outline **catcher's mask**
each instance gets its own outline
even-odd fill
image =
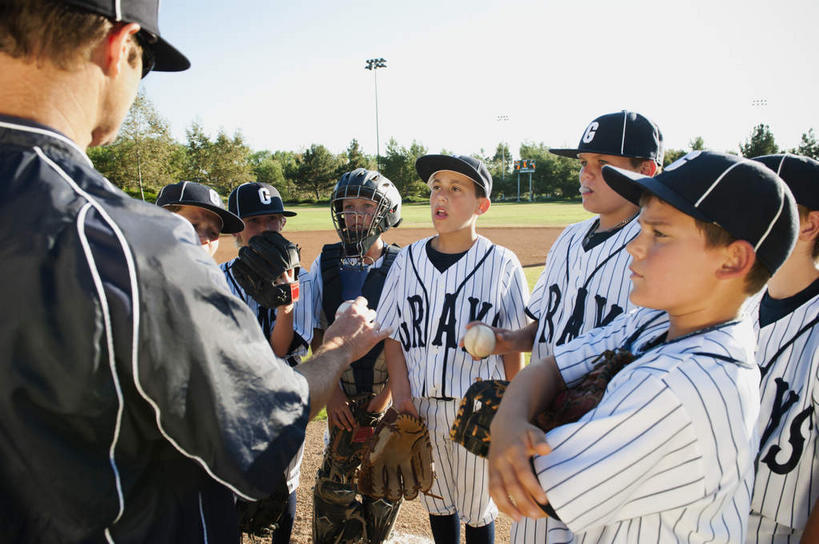
[[[366,253],[379,236],[390,228],[399,226],[401,219],[401,197],[397,189],[390,180],[378,172],[362,168],[358,168],[341,176],[334,189],[331,200],[331,213],[335,228],[343,245],[342,266],[360,268],[373,264],[372,259],[366,257]],[[365,210],[353,205],[351,199],[367,199],[375,205],[370,209]]]

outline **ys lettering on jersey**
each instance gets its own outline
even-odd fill
[[[802,455],[806,439],[802,429],[804,422],[808,421],[807,430],[811,429],[813,425],[813,406],[809,405],[794,417],[790,425],[788,441],[791,447],[791,455],[783,462],[778,462],[777,458],[782,450],[780,446],[776,444],[770,446],[766,452],[759,451],[758,459],[767,465],[771,472],[778,474],[786,474],[792,471],[797,465]],[[799,396],[797,392],[791,389],[789,384],[781,378],[775,378],[776,392],[771,413],[760,443],[764,445],[779,426],[782,419],[799,400]]]

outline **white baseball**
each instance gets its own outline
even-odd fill
[[[484,358],[491,354],[494,350],[496,341],[494,332],[489,326],[482,324],[478,324],[468,329],[464,337],[464,346],[468,353],[477,358]]]

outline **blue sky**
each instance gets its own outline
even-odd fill
[[[180,141],[195,119],[213,136],[218,130],[241,131],[252,148],[299,150],[318,142],[339,153],[356,137],[368,154],[376,151],[373,73],[364,69],[365,58],[387,58],[387,68],[377,71],[381,150],[391,136],[404,146],[416,139],[431,151],[474,152],[493,149],[501,139],[507,141],[516,157],[520,141],[541,142],[551,146],[575,145],[587,123],[597,115],[626,108],[642,112],[659,123],[668,147],[684,148],[692,137],[702,136],[710,149],[733,151],[759,121],[770,125],[780,146],[797,146],[801,133],[813,128],[819,132],[819,41],[814,27],[819,19],[819,3],[814,0],[707,0],[533,1],[357,1],[165,0],[160,7],[160,27],[162,35],[191,58],[193,68],[181,74],[152,73],[144,82],[145,90]]]

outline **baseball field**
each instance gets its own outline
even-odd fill
[[[549,248],[565,226],[592,216],[578,203],[493,203],[490,211],[478,220],[478,232],[496,243],[513,250],[521,261],[531,290],[541,271]],[[323,451],[323,436],[327,421],[319,419],[308,424],[304,458],[298,495],[297,517],[290,542],[296,544],[311,543],[312,495],[315,474],[321,462]],[[288,219],[284,235],[302,247],[301,259],[304,266],[309,266],[320,252],[322,245],[338,241],[327,205],[317,206],[286,206],[299,214]],[[403,504],[390,542],[396,544],[423,544],[432,543],[427,514],[420,502],[416,500]],[[388,231],[384,236],[387,241],[403,246],[421,238],[434,234],[428,204],[404,205],[402,212],[403,221],[399,228]],[[236,257],[237,250],[230,236],[223,236],[215,259],[220,263]],[[510,518],[501,515],[496,523],[496,543],[509,543]],[[251,540],[246,536],[244,543],[257,542],[268,544],[270,539]]]

